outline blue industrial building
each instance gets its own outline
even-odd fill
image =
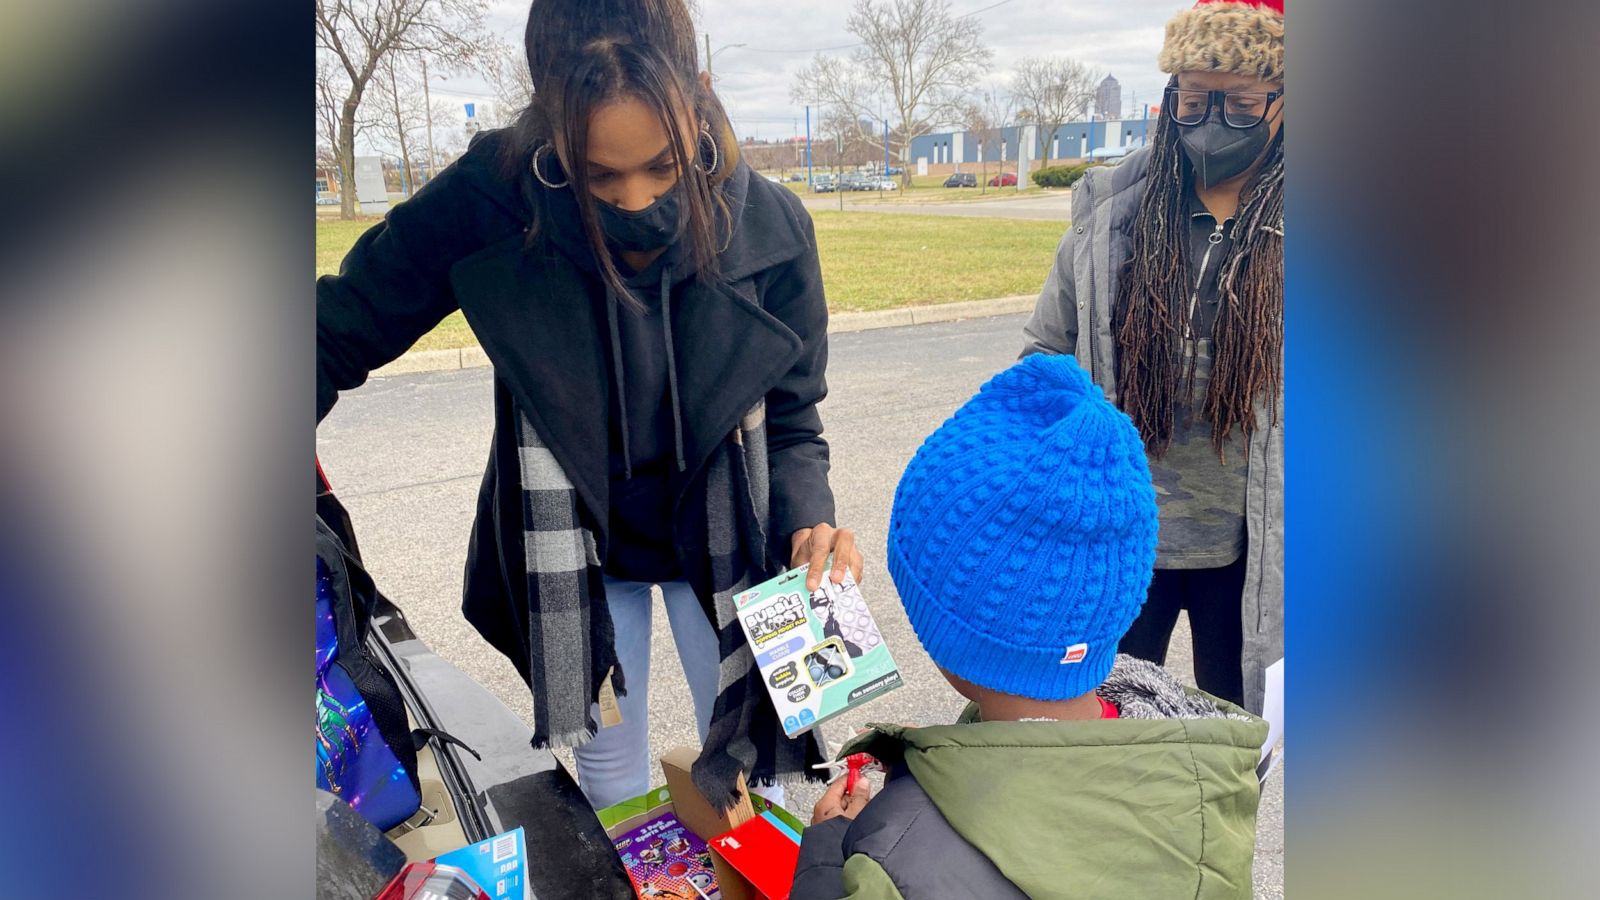
[[[930,166],[958,165],[982,163],[1013,162],[1018,158],[1018,140],[1029,139],[1038,131],[1033,125],[1014,125],[1003,129],[981,147],[971,132],[950,132],[926,135],[912,140],[909,163],[915,165],[924,158]],[[1156,126],[1156,119],[1134,119],[1072,122],[1058,129],[1046,149],[1050,160],[1085,159],[1095,150],[1104,148],[1113,150],[1141,146]],[[1046,155],[1036,143],[1030,158],[1041,165]]]

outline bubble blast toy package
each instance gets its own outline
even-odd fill
[[[828,577],[808,599],[804,586],[809,566],[801,566],[736,596],[736,611],[752,649],[756,663],[788,737],[793,738],[827,720],[902,685],[901,675],[851,573],[838,585]]]

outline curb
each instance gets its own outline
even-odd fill
[[[868,312],[847,312],[830,315],[829,335],[945,322],[1030,312],[1035,308],[1037,295],[1017,295],[1008,297]],[[491,362],[480,346],[457,349],[407,352],[393,362],[370,373],[370,377],[375,377],[487,367]]]

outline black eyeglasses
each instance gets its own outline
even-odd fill
[[[1221,108],[1226,126],[1238,129],[1252,128],[1262,122],[1273,103],[1284,94],[1280,91],[1264,92],[1238,92],[1185,90],[1169,86],[1165,92],[1163,111],[1179,125],[1187,127],[1197,126],[1205,122],[1213,108]]]

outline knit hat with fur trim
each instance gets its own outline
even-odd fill
[[[1284,77],[1284,0],[1200,0],[1194,8],[1180,13],[1167,24],[1165,42],[1159,58],[1159,68],[1170,75],[1180,72],[1223,72],[1271,82],[1281,82]]]

